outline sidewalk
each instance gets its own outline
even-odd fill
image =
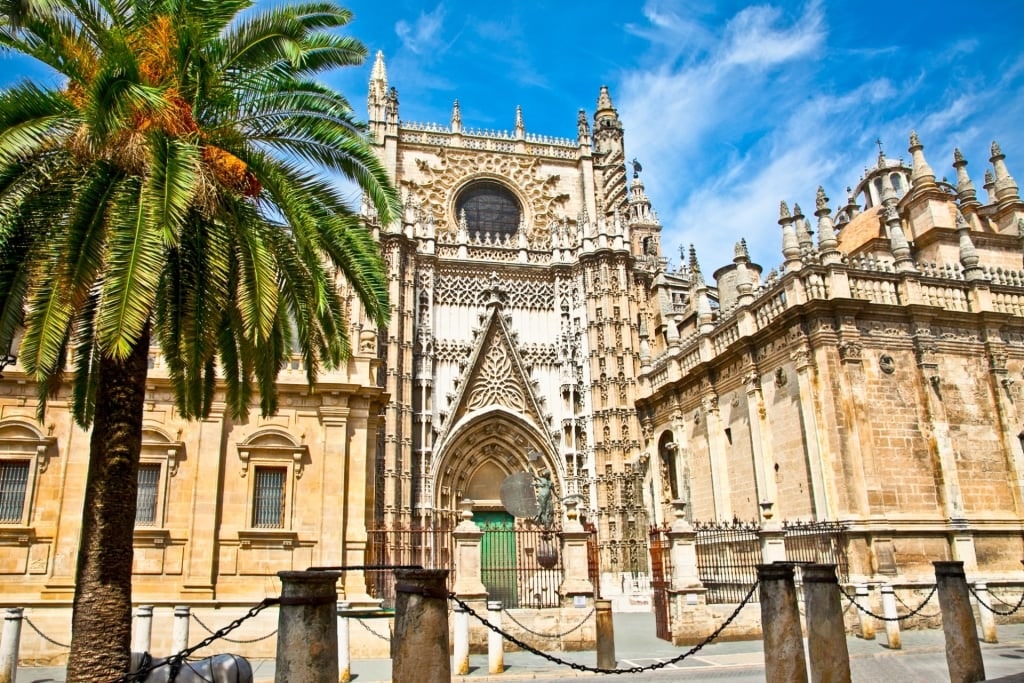
[[[903,650],[888,650],[883,629],[874,641],[851,637],[847,640],[854,681],[889,681],[934,683],[947,679],[943,634],[941,630],[909,631],[902,632]],[[617,675],[614,680],[641,681],[763,680],[763,657],[762,640],[713,643],[683,661],[656,672]],[[689,650],[655,638],[653,614],[614,614],[616,653],[619,668],[643,667],[676,657]],[[593,673],[581,672],[559,665],[527,652],[505,652],[506,671],[499,675],[489,675],[486,654],[471,656],[471,674],[456,679],[475,683],[524,680],[542,681],[595,677]],[[1024,624],[999,625],[1000,644],[981,644],[989,680],[1005,683],[1024,683]],[[381,683],[391,681],[391,659],[362,659],[352,661],[351,671],[354,683]],[[64,668],[29,667],[20,669],[15,683],[64,683]],[[254,660],[255,683],[273,683],[275,673],[273,660]],[[592,652],[551,653],[561,659],[589,666],[595,666],[596,654]]]

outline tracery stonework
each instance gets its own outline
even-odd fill
[[[493,405],[499,405],[519,411],[526,409],[522,390],[515,381],[513,363],[506,350],[500,345],[496,344],[491,346],[480,365],[479,376],[474,380],[468,400],[468,407],[473,411]]]

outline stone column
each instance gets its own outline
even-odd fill
[[[770,430],[761,385],[761,374],[752,367],[744,378],[749,415],[750,433],[756,492],[759,500],[777,501],[777,489],[774,468],[775,464]]]
[[[347,422],[348,446],[345,460],[346,468],[343,557],[342,565],[357,566],[365,564],[367,541],[366,523],[367,519],[367,501],[372,499],[372,479],[372,471],[367,467],[371,451],[369,440],[377,438],[375,432],[369,428],[371,419],[369,400],[361,397],[351,397],[349,405],[349,413]],[[346,571],[343,576],[344,594],[346,601],[355,604],[380,604],[367,594],[364,571]]]
[[[596,626],[596,632],[597,668],[616,669],[616,663],[613,620],[611,600],[595,600]]]
[[[192,482],[179,482],[192,488],[192,502],[186,550],[186,574],[183,581],[182,593],[186,595],[188,600],[209,599],[214,598],[215,564],[219,553],[216,533],[209,520],[218,519],[225,474],[221,458],[216,455],[221,452],[225,425],[225,402],[215,402],[208,416],[198,423],[198,442],[196,446],[196,463],[192,470]],[[233,477],[238,477],[239,467],[228,467]],[[177,476],[185,477],[186,470]],[[233,461],[236,466],[238,461],[236,456]]]
[[[811,491],[815,514],[817,519],[827,519],[834,518],[831,501],[835,496],[830,496],[824,473],[828,468],[825,463],[825,450],[821,444],[820,422],[818,414],[816,388],[817,380],[814,376],[813,353],[808,344],[804,342],[790,355],[795,365],[798,382],[799,404],[805,437],[804,441],[807,454]]]
[[[14,683],[17,676],[17,672],[21,627],[23,615],[23,608],[17,607],[13,608],[7,608],[3,624],[2,635],[0,635],[0,683]]]
[[[463,607],[454,607],[453,612],[454,623],[453,628],[454,635],[453,662],[454,674],[458,676],[469,675],[469,614]]]
[[[593,598],[594,588],[589,577],[589,566],[587,545],[590,533],[586,531],[578,520],[577,506],[579,501],[571,497],[563,502],[566,517],[561,535],[563,556],[564,578],[558,590],[563,599],[571,605],[573,595],[585,595]]]
[[[764,522],[759,533],[762,555],[762,561],[767,564],[776,563],[785,563],[787,560],[785,546],[785,532],[780,524],[773,520],[772,502],[765,500],[761,505]]]
[[[714,618],[706,603],[706,591],[699,577],[696,550],[696,532],[685,517],[685,502],[674,499],[673,504],[675,519],[667,535],[669,540],[672,571],[670,579],[671,620],[673,645],[693,644],[699,642],[714,629]]]
[[[866,640],[875,640],[875,628],[874,619],[857,608],[857,613],[861,631],[860,636]],[[856,585],[855,592],[857,606],[865,610],[871,609],[869,586],[865,584]]]
[[[275,683],[338,683],[338,665],[336,608],[339,572],[315,571],[282,571],[277,573],[282,585],[278,624]]]
[[[891,585],[885,584],[880,589],[882,606],[885,619],[885,627],[887,639],[887,647],[890,649],[901,649],[901,638],[899,621],[895,620],[898,616],[894,590]]]
[[[321,498],[318,542],[315,548],[317,565],[328,566],[345,564],[344,535],[347,511],[345,504],[349,488],[353,486],[363,486],[358,482],[346,482],[346,463],[348,408],[340,405],[321,405],[318,409],[318,416],[322,431],[321,442],[323,465],[319,472],[323,478]],[[327,394],[321,400],[337,402],[339,397]]]
[[[153,613],[153,605],[141,605],[137,607],[135,618],[133,645],[133,651],[138,652],[151,652],[151,640]]]
[[[456,575],[453,592],[462,599],[478,599],[486,596],[487,591],[481,579],[481,544],[484,533],[473,520],[472,500],[464,499],[459,503],[461,520],[453,532]]]
[[[396,586],[396,598],[394,632],[392,644],[392,683],[419,683],[423,681],[449,681],[451,677],[448,619],[447,581],[448,569],[417,569],[413,570],[395,570]]]
[[[851,683],[850,666],[840,594],[834,564],[810,564],[803,567],[803,581],[811,678],[812,683]]]
[[[731,504],[731,491],[729,482],[728,461],[725,442],[724,429],[722,428],[717,395],[711,394],[702,398],[704,406],[712,484],[712,488],[715,510],[715,517],[719,519],[727,519],[733,516]]]
[[[985,672],[977,636],[976,624],[970,602],[969,593],[962,561],[934,561],[934,565],[946,647],[946,657],[951,683],[973,683],[985,680]]]
[[[808,683],[807,671],[794,578],[794,568],[792,564],[764,564],[757,567],[760,590],[761,617],[764,645],[766,683]]]
[[[504,638],[499,634],[492,630],[488,629],[488,660],[489,666],[488,670],[490,674],[498,674],[503,673],[504,669],[503,656],[503,646]],[[502,601],[487,601],[487,619],[490,624],[499,629],[501,628],[502,616]]]
[[[190,607],[187,605],[179,605],[174,608],[174,617],[172,635],[172,644],[171,651],[175,654],[182,651],[188,647],[190,620]]]
[[[338,624],[337,641],[338,657],[339,683],[350,683],[351,677],[350,618],[346,615],[351,606],[348,602],[339,602],[337,605]]]
[[[994,644],[998,642],[996,627],[995,615],[992,609],[992,599],[987,589],[987,584],[984,582],[976,582],[975,587],[975,592],[978,604],[978,611],[982,629],[982,638],[983,642]]]

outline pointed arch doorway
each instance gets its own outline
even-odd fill
[[[472,500],[473,519],[484,531],[481,547],[481,578],[491,600],[501,600],[506,607],[517,607],[525,600],[532,600],[533,583],[537,581],[536,575],[523,569],[535,560],[541,531],[527,529],[505,510],[500,497],[501,484],[513,473],[548,471],[554,484],[555,519],[559,518],[558,502],[563,488],[564,474],[551,456],[548,444],[542,432],[521,416],[496,406],[464,420],[439,451],[433,479],[435,510],[452,512],[462,500]],[[554,595],[558,581],[551,577],[552,588],[542,592]],[[529,452],[536,453],[534,462],[530,462]]]

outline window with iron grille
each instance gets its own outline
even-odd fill
[[[137,480],[138,484],[137,492],[136,525],[150,526],[155,524],[157,517],[158,490],[161,467],[160,463],[142,463],[139,467]]]
[[[456,217],[459,221],[464,214],[472,237],[483,237],[486,233],[495,238],[500,237],[504,238],[514,234],[518,230],[522,211],[516,195],[503,185],[493,181],[483,180],[472,183],[461,192],[456,201]]]
[[[0,523],[17,524],[22,522],[23,516],[30,464],[28,460],[6,460],[0,462]]]
[[[285,482],[287,474],[287,467],[256,467],[255,472],[253,497],[253,515],[252,524],[253,528],[284,528]]]

